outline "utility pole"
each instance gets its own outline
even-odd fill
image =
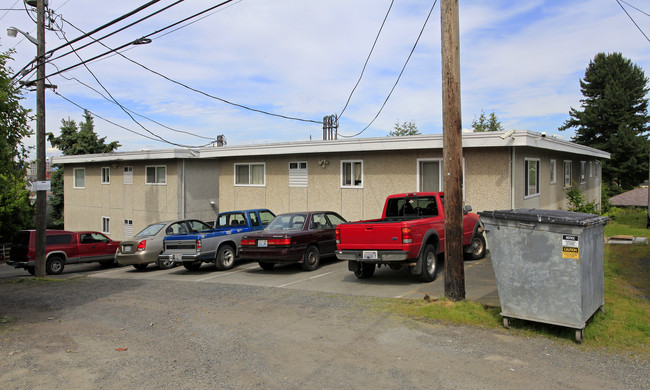
[[[458,7],[458,0],[441,0],[441,9],[442,94],[443,106],[443,145],[445,208],[445,296],[453,301],[465,300],[465,285],[462,242],[463,229],[462,224],[463,219],[462,200],[462,128],[460,82],[459,14]]]
[[[46,198],[47,194],[46,177],[45,129],[45,15],[45,4],[46,0],[36,0],[37,16],[37,90],[36,109],[37,113],[36,144],[37,168],[36,205],[35,230],[35,254],[36,258],[35,269],[35,277],[45,277],[46,231]],[[33,6],[33,1],[27,3]]]

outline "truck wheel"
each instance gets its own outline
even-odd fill
[[[423,282],[430,282],[435,280],[437,273],[438,269],[438,265],[436,251],[434,246],[430,244],[427,244],[422,254],[421,263],[421,273],[419,276],[419,280]]]
[[[197,271],[199,270],[201,266],[201,262],[199,261],[195,262],[184,262],[183,265],[188,271]]]
[[[35,274],[35,267],[27,267],[26,269],[33,277]]]
[[[260,260],[259,265],[260,267],[265,270],[269,271],[273,269],[275,265],[275,263],[265,262],[261,262]]]
[[[218,270],[227,270],[233,267],[235,260],[235,251],[233,247],[227,244],[221,246],[218,251],[217,256],[215,263]]]
[[[369,263],[357,262],[357,267],[356,267],[354,272],[355,276],[359,279],[367,279],[371,278],[374,274],[375,268],[376,268],[375,264]]]
[[[319,265],[320,258],[320,254],[318,249],[315,245],[310,245],[307,249],[304,255],[304,261],[302,265],[303,270],[308,271],[312,271],[317,269]]]
[[[472,239],[471,244],[467,247],[467,251],[465,254],[465,258],[473,260],[478,260],[484,258],[486,253],[486,243],[485,239],[482,234],[476,234]]]
[[[163,259],[161,259],[159,258],[156,262],[158,266],[161,270],[165,270],[173,268],[175,265],[168,256]]]
[[[136,270],[140,271],[144,271],[148,266],[148,264],[134,264],[133,266]]]
[[[62,257],[58,256],[52,256],[46,260],[46,273],[51,275],[60,274],[61,274],[64,268],[64,260]]]

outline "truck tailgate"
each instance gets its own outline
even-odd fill
[[[376,221],[372,222],[360,222],[341,225],[339,228],[340,236],[340,241],[339,248],[342,249],[352,250],[356,249],[391,250],[400,249],[402,245],[401,234],[401,222],[381,222]]]

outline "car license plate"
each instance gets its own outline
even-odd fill
[[[182,254],[176,253],[178,254],[173,254],[173,261],[176,262],[182,262]]]
[[[258,247],[268,247],[268,240],[258,240]]]
[[[377,260],[378,256],[378,252],[376,251],[363,251],[362,255],[363,259],[370,260]]]
[[[132,249],[132,245],[125,245],[123,248],[123,252],[130,252]]]

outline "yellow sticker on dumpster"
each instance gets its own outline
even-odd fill
[[[562,236],[562,257],[564,258],[579,259],[579,237],[576,235],[568,235],[566,234]]]

